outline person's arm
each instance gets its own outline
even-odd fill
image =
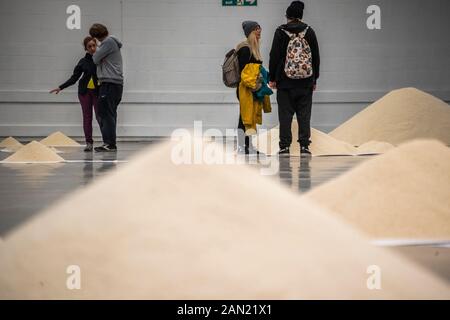
[[[93,62],[97,65],[101,63],[102,59],[103,59],[114,51],[114,46],[113,42],[115,41],[110,41],[109,39],[105,41],[99,46],[98,46],[96,51],[93,56]]]
[[[311,33],[310,36],[310,40],[309,44],[311,49],[312,56],[313,72],[314,80],[314,84],[315,86],[318,78],[319,78],[320,74],[320,56],[319,47],[316,35],[313,29],[310,28],[309,32]]]
[[[280,51],[281,41],[279,32],[281,32],[278,28],[275,32],[270,53],[269,68],[269,81],[274,84],[276,80],[276,76],[279,65],[281,61],[281,55]]]
[[[82,67],[82,61],[81,59],[75,67],[72,75],[67,81],[62,84],[57,88],[50,91],[50,93],[54,93],[54,91],[57,95],[59,92],[59,91],[63,90],[68,87],[74,84],[78,81],[81,76],[83,72]]]

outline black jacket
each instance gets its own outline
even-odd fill
[[[257,60],[253,55],[250,50],[249,46],[244,46],[237,51],[238,60],[239,62],[239,68],[241,73],[245,67],[248,63],[253,63],[262,64],[262,61]]]
[[[247,64],[251,63],[262,64],[262,61],[256,59],[251,52],[250,48],[248,46],[244,46],[238,50],[237,53],[239,65],[239,71],[241,74],[243,70]],[[236,92],[238,100],[239,100],[239,85],[236,90]]]
[[[277,88],[282,89],[301,87],[309,87],[315,84],[320,75],[320,59],[319,48],[316,36],[314,31],[310,26],[305,36],[305,39],[308,43],[311,49],[312,54],[313,76],[306,79],[290,79],[285,74],[284,69],[288,44],[290,40],[288,36],[283,30],[285,30],[291,33],[299,33],[305,30],[308,25],[302,22],[293,22],[279,26],[275,32],[270,54],[269,71],[269,75],[270,81],[275,81],[277,84]]]
[[[96,73],[96,66],[93,61],[92,56],[88,53],[86,53],[85,57],[82,58],[75,67],[72,75],[69,80],[59,86],[60,89],[62,90],[74,84],[79,80],[78,87],[78,93],[82,95],[86,94],[88,90],[87,86],[92,76],[95,88],[96,95],[98,92],[98,79]]]

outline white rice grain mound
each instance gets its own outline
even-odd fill
[[[423,239],[450,240],[450,148],[437,141],[419,140],[401,145],[385,154],[369,160],[337,178],[317,187],[304,196],[328,209],[374,238],[415,239]]]
[[[28,144],[24,146],[7,158],[1,162],[6,163],[49,163],[62,162],[65,160],[58,155],[55,151],[44,145],[36,141],[33,141]]]
[[[81,146],[78,142],[68,137],[64,134],[63,133],[58,131],[58,132],[53,133],[47,137],[41,140],[40,143],[41,143],[47,146],[58,147],[77,147]]]
[[[450,288],[438,278],[416,265],[383,249],[371,246],[362,234],[334,217],[327,211],[293,193],[249,167],[237,165],[174,164],[172,160],[174,144],[168,142],[142,153],[129,163],[50,208],[12,233],[0,248],[0,298],[116,299],[120,298],[155,299],[375,299],[450,298]],[[383,267],[382,290],[369,290],[367,286],[367,268],[375,263]],[[82,290],[68,290],[66,284],[70,275],[66,272],[70,266],[79,266]]]
[[[450,146],[450,106],[441,100],[429,94],[414,88],[405,88],[392,91],[351,118],[329,134],[335,138],[344,141],[356,146],[362,145],[364,143],[373,140],[386,142],[395,145],[414,139],[434,139],[439,140],[445,144]]]
[[[3,148],[2,151],[9,152],[14,152],[21,148],[24,145],[21,143],[13,137],[9,137],[7,138],[6,138],[0,142],[0,149]]]
[[[311,127],[311,139],[310,150],[313,156],[350,156],[374,154],[381,154],[395,147],[391,145],[392,144],[376,141],[371,141],[357,148],[346,142],[337,139],[325,133]],[[257,139],[253,137],[253,143],[259,151],[267,155],[276,155],[279,150],[279,126],[260,134]],[[300,147],[298,142],[296,141],[298,136],[298,122],[294,119],[292,126],[292,133],[293,141],[290,147],[290,156],[300,156]]]

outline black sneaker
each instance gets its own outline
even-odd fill
[[[241,146],[238,146],[237,149],[237,153],[238,155],[242,155],[246,154],[246,150],[245,147]]]
[[[278,155],[288,156],[290,155],[290,151],[289,147],[284,147],[286,148],[281,148],[278,153]]]
[[[85,149],[84,147],[84,152],[92,152],[93,150],[93,144],[91,143],[87,143]]]
[[[311,153],[308,146],[301,146],[300,153],[302,155],[311,155]]]
[[[94,150],[97,152],[113,152],[117,151],[117,147],[116,146],[106,145],[106,144],[99,147],[95,147]]]
[[[245,153],[249,155],[256,155],[260,156],[264,155],[264,154],[260,152],[252,146],[251,146],[247,148],[246,147]]]

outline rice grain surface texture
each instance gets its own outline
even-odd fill
[[[62,162],[65,160],[56,153],[48,147],[36,141],[33,141],[28,144],[24,146],[7,158],[1,162],[6,163],[49,163]]]
[[[361,299],[422,298],[449,299],[450,287],[424,269],[383,249],[371,246],[362,234],[337,219],[331,214],[260,174],[253,168],[237,165],[176,164],[172,162],[174,144],[165,143],[142,153],[116,171],[86,187],[40,214],[8,236],[0,248],[0,298],[52,298],[75,299],[79,298],[112,299],[120,298],[155,299],[246,299],[357,298]],[[366,270],[374,263],[382,268],[382,290],[369,290],[367,286],[369,275]],[[81,290],[67,290],[68,277],[67,270],[81,273]]]
[[[14,152],[20,149],[23,145],[23,144],[19,142],[19,141],[12,137],[7,137],[9,138],[6,138],[0,142],[0,148],[5,148],[1,150],[3,151],[8,152]]]
[[[14,147],[19,147],[24,146],[18,140],[13,137],[9,137],[7,138],[6,138],[0,142],[0,147],[7,147],[5,148]]]
[[[403,239],[423,239],[450,240],[450,148],[437,141],[429,140],[419,140],[403,144],[385,154],[369,160],[337,178],[317,187],[304,196],[328,209],[374,238]]]
[[[77,147],[81,146],[78,142],[72,139],[61,132],[57,132],[53,133],[40,141],[43,144],[47,146],[58,147],[69,147],[74,146],[72,147]]]
[[[445,145],[450,145],[450,106],[441,100],[429,94],[414,88],[405,88],[392,91],[351,118],[329,134],[335,138],[357,146],[369,141],[374,140],[386,142],[396,145],[410,140],[423,138],[441,140]]]
[[[356,148],[356,155],[360,155],[383,154],[395,148],[396,147],[391,144],[386,142],[381,142],[372,140],[363,144]]]

